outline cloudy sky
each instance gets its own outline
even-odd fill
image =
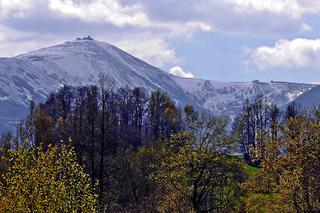
[[[82,36],[90,35],[96,39],[113,44],[130,53],[166,71],[182,76],[217,80],[240,81],[251,81],[257,79],[264,81],[272,80],[302,82],[320,82],[320,0],[315,0],[0,0],[0,57],[12,56],[35,49],[56,44]]]

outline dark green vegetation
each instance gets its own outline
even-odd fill
[[[26,212],[41,211],[56,207],[47,202],[33,202],[43,204],[34,206],[19,202],[12,194],[21,195],[19,189],[10,187],[11,179],[16,180],[22,177],[18,175],[28,159],[36,163],[24,170],[32,180],[44,180],[45,185],[39,185],[48,200],[56,200],[57,194],[54,181],[47,183],[48,177],[52,180],[60,180],[61,175],[75,182],[77,171],[81,171],[80,165],[88,175],[82,174],[75,193],[84,193],[79,189],[84,188],[89,202],[69,193],[63,195],[68,199],[77,201],[69,209],[76,212],[90,212],[85,209],[95,209],[99,212],[269,212],[317,212],[320,208],[320,114],[318,110],[303,114],[296,105],[291,105],[284,114],[275,106],[262,97],[258,97],[253,103],[247,102],[239,116],[234,123],[232,132],[228,130],[228,120],[198,112],[191,106],[185,106],[183,110],[179,109],[167,94],[157,91],[149,95],[141,88],[130,89],[125,87],[115,91],[113,83],[106,75],[101,75],[99,85],[75,88],[66,86],[50,96],[46,102],[37,106],[31,104],[29,117],[19,126],[16,136],[9,134],[3,135],[1,141],[1,156],[0,203],[6,203],[1,211],[8,212],[18,206]],[[31,190],[24,194],[24,199],[43,199],[37,191],[18,181],[21,186]],[[46,171],[40,162],[40,157],[49,162],[51,174],[57,175],[42,176],[33,171]],[[62,141],[71,141],[72,150],[64,153],[76,153],[75,158],[59,154],[64,146]],[[15,161],[15,149],[26,154],[19,161]],[[231,156],[240,149],[245,156]],[[66,169],[55,161],[64,163]],[[62,180],[61,185],[68,184]]]

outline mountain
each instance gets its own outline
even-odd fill
[[[300,96],[296,99],[295,98],[294,102],[299,105],[303,108],[308,109],[312,109],[320,105],[320,86],[317,86],[309,90]]]
[[[192,104],[196,107],[206,109],[215,113],[233,116],[238,113],[246,99],[252,99],[258,95],[263,94],[280,105],[284,105],[315,86],[314,85],[279,82],[263,83],[257,82],[245,83],[223,82],[181,78],[173,76],[123,51],[116,47],[106,43],[92,40],[85,40],[70,41],[59,45],[38,50],[11,58],[0,58],[0,131],[11,129],[22,119],[28,114],[28,106],[31,99],[37,102],[43,102],[49,93],[58,89],[63,85],[80,85],[93,84],[97,82],[98,76],[101,72],[106,73],[113,78],[117,86],[143,87],[148,91],[161,90],[166,92],[181,106],[188,104]]]
[[[174,79],[184,90],[189,92],[193,96],[195,101],[201,105],[205,109],[212,111],[217,114],[233,117],[242,110],[242,107],[246,100],[251,100],[262,95],[273,102],[280,108],[282,108],[316,85],[272,81],[269,83],[257,81],[249,82],[227,82],[204,80],[174,77]]]
[[[29,103],[31,99],[37,102],[43,102],[49,93],[56,90],[63,85],[75,85],[96,84],[100,72],[106,73],[115,80],[116,86],[144,87],[147,91],[162,90],[168,92],[173,99],[177,100],[180,105],[191,104],[195,104],[191,96],[187,93],[173,80],[171,75],[132,56],[112,45],[102,42],[91,40],[78,40],[68,42],[55,46],[38,50],[11,58],[0,58],[0,129],[10,129],[14,126],[27,115]]]

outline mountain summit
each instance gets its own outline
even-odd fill
[[[238,113],[246,99],[252,99],[258,95],[263,94],[280,106],[284,105],[294,100],[300,95],[314,87],[314,85],[279,82],[265,83],[257,82],[245,83],[223,82],[183,78],[174,76],[139,59],[127,53],[112,45],[102,42],[89,39],[78,39],[74,41],[69,41],[62,44],[34,51],[11,58],[0,58],[0,130],[11,129],[22,119],[27,115],[30,99],[39,102],[44,101],[49,94],[64,85],[71,85],[75,86],[80,85],[93,84],[97,82],[99,73],[106,73],[113,79],[118,87],[124,86],[135,87],[143,87],[148,91],[162,90],[168,93],[180,106],[189,104],[206,109],[218,114],[233,116]]]

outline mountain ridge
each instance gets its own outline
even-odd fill
[[[290,83],[230,82],[196,79],[190,79],[174,76],[131,55],[113,45],[98,41],[92,40],[75,40],[33,51],[10,58],[0,58],[0,126],[6,126],[2,129],[12,129],[13,126],[28,113],[28,104],[31,99],[37,102],[42,102],[52,92],[64,85],[78,86],[96,83],[100,72],[105,73],[115,80],[117,87],[125,86],[134,87],[143,87],[149,92],[157,90],[161,90],[168,93],[176,102],[180,106],[187,104],[191,104],[198,108],[205,109],[220,115],[227,115],[232,117],[239,112],[245,99],[252,99],[261,92],[272,100],[276,100],[277,104],[285,105],[292,101],[305,92],[314,87],[314,85],[308,84]]]

